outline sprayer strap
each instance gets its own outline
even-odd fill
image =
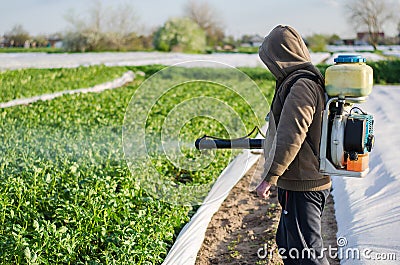
[[[279,97],[278,97],[281,104],[282,107],[285,101],[293,86],[299,79],[305,78],[313,81],[319,85],[323,89],[324,95],[325,93],[325,86],[323,81],[316,75],[314,74],[302,73],[298,75],[296,75],[286,86],[285,84],[286,88],[287,86],[286,93],[284,96],[284,100],[283,103]],[[312,144],[311,138],[309,132],[307,132],[305,140],[309,145],[314,155],[319,159],[319,156],[317,151],[313,143]]]
[[[290,92],[291,90],[291,89],[296,82],[300,79],[305,78],[313,81],[322,87],[324,91],[323,91],[325,94],[325,88],[324,84],[318,76],[314,74],[300,73],[302,74],[297,75],[286,85],[287,87],[287,91],[285,95],[284,96],[284,101]],[[281,101],[282,107],[284,102]]]

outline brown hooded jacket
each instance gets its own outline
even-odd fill
[[[312,191],[328,189],[331,185],[330,176],[322,175],[319,171],[319,150],[321,133],[322,117],[325,100],[322,86],[312,80],[305,78],[301,78],[294,82],[290,88],[289,85],[298,75],[306,73],[315,76],[323,83],[323,77],[317,68],[312,65],[309,52],[300,35],[292,27],[279,25],[272,30],[260,47],[259,54],[261,59],[276,78],[277,82],[275,94],[270,113],[270,126],[276,124],[276,144],[275,151],[270,153],[272,141],[267,141],[265,148],[266,160],[270,159],[272,163],[266,163],[264,172],[265,180],[284,189],[296,191]]]

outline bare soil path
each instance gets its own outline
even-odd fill
[[[219,210],[213,217],[207,229],[206,236],[202,246],[197,256],[196,265],[223,264],[283,264],[277,252],[274,238],[278,222],[281,209],[278,202],[275,188],[268,200],[260,200],[255,193],[248,192],[252,174],[261,174],[262,167],[262,163],[257,163],[232,190],[227,198],[221,206]],[[336,232],[337,230],[332,197],[330,196],[324,212],[322,228],[324,242],[325,246],[331,245],[332,247],[336,247]],[[330,259],[330,264],[334,265],[339,264],[338,260],[334,260]]]

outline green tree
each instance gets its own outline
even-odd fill
[[[170,19],[155,33],[154,40],[154,45],[157,50],[166,51],[198,52],[203,52],[206,47],[206,35],[204,31],[193,21],[188,18],[184,17],[182,18],[174,18]]]
[[[309,49],[313,51],[314,52],[319,52],[326,51],[326,46],[328,42],[328,39],[326,35],[320,34],[313,34],[313,35],[306,37]]]
[[[334,34],[330,36],[329,36],[327,40],[329,42],[327,43],[331,45],[336,44],[334,43],[341,40],[340,36],[336,35],[338,34]]]
[[[337,34],[328,35],[322,34],[314,34],[306,37],[306,42],[310,50],[314,52],[321,52],[326,51],[326,45],[331,44],[329,45],[335,44],[335,42],[341,39]]]

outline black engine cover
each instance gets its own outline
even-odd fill
[[[366,119],[348,118],[347,121],[345,128],[344,137],[344,150],[348,152],[351,152],[364,153],[365,147],[366,122]]]

